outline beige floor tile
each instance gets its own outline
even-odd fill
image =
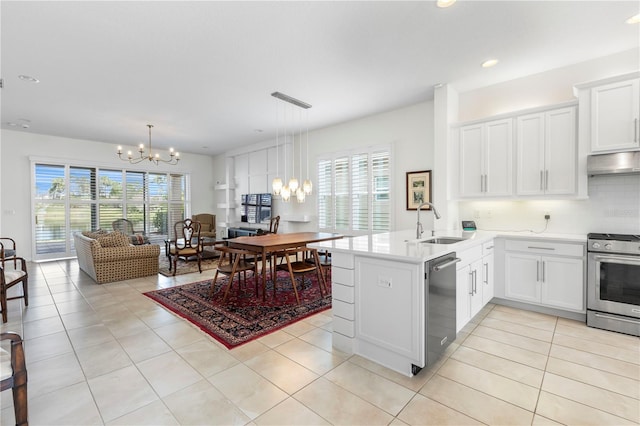
[[[147,405],[159,399],[158,397],[144,377],[134,366],[130,366],[88,380],[88,384],[105,423],[113,420]]]
[[[529,311],[525,311],[500,305],[496,305],[496,306],[487,316],[487,317],[536,328],[552,332],[555,328],[557,320],[556,317],[539,313]]]
[[[77,383],[83,382],[85,377],[74,353],[67,353],[31,363],[27,365],[28,379],[28,393],[30,398],[43,395]]]
[[[313,345],[322,349],[328,352],[332,352],[334,351],[332,343],[332,334],[331,332],[321,328],[317,328],[313,330],[298,337],[302,340]]]
[[[582,339],[560,334],[555,334],[553,344],[560,345],[612,358],[634,364],[640,365],[640,357],[637,352],[589,340]]]
[[[76,350],[76,354],[86,377],[90,378],[98,376],[132,365],[132,362],[127,353],[124,351],[119,343],[115,341],[108,342]]]
[[[190,325],[186,320],[182,320],[182,321],[170,323],[154,329],[157,334],[174,349],[194,343],[205,338],[205,334]]]
[[[322,327],[332,322],[332,318],[331,309],[330,309],[303,319],[303,321],[315,327]]]
[[[172,323],[177,322],[182,320],[182,319],[163,308],[155,307],[155,308],[143,311],[135,312],[135,314],[151,328],[156,328]]]
[[[609,425],[613,426],[630,425],[637,425],[637,423],[628,420],[571,400],[543,391],[542,390],[537,407],[537,414],[562,424],[571,425],[583,425],[602,426]]]
[[[163,397],[193,384],[204,378],[200,374],[175,352],[169,352],[153,358],[137,363],[137,367],[159,396]],[[167,372],[171,372],[171,380],[166,380]]]
[[[35,398],[30,398],[28,403],[29,417],[29,424],[33,426],[40,425],[103,425],[102,420],[87,383],[83,380],[82,382],[59,389],[54,392],[50,392]]]
[[[83,311],[67,313],[60,316],[64,324],[64,327],[68,330],[102,324],[102,318],[95,314],[92,307],[90,311]]]
[[[55,305],[47,305],[43,306],[37,306],[33,307],[29,306],[24,308],[23,311],[22,321],[25,323],[42,319],[46,318],[50,318],[58,316],[58,312]],[[18,301],[10,301],[9,304],[9,308],[20,306],[15,303]],[[21,304],[23,300],[19,300]]]
[[[563,424],[558,422],[557,422],[545,417],[535,414],[533,419],[532,426],[560,426]]]
[[[454,426],[459,425],[481,425],[482,423],[478,421],[428,398],[422,395],[417,394],[402,411],[397,417],[406,424],[411,425],[450,425]]]
[[[317,327],[307,322],[303,321],[299,321],[295,323],[288,326],[282,329],[287,333],[297,337],[309,332],[315,329]]]
[[[295,338],[296,337],[282,330],[277,331],[269,334],[258,339],[257,340],[261,343],[270,348],[274,348],[278,346]]]
[[[163,398],[164,402],[178,422],[183,425],[208,425],[212,424],[229,425],[242,425],[249,424],[251,419],[245,414],[208,381],[203,380],[193,385]]]
[[[100,325],[96,325],[69,330],[68,331],[69,338],[73,346],[76,350],[103,343],[116,340],[115,338],[108,328],[101,324]]]
[[[462,346],[469,347],[484,352],[513,361],[539,369],[544,370],[547,360],[547,356],[510,345],[498,342],[473,335],[470,335],[464,342]]]
[[[114,336],[118,338],[137,334],[150,329],[147,324],[133,314],[125,317],[120,317],[112,319],[105,319],[103,322],[109,329]]]
[[[636,423],[640,423],[640,402],[636,399],[570,379],[547,372],[543,381],[542,390],[609,413],[616,416],[625,418]]]
[[[556,334],[560,334],[613,346],[628,350],[636,353],[640,358],[640,338],[638,337],[621,334],[599,329],[588,327],[584,324],[580,327],[574,324],[570,325],[560,321],[556,329]]]
[[[208,377],[233,366],[239,363],[237,359],[230,355],[229,351],[220,347],[211,341],[207,340],[202,340],[175,350],[176,352],[204,377]]]
[[[544,355],[548,355],[551,344],[550,342],[545,342],[520,335],[480,325],[473,332],[473,336],[481,337],[510,345],[533,352],[534,352]]]
[[[257,340],[252,341],[230,350],[230,354],[240,361],[243,362],[270,350],[270,348]]]
[[[583,351],[581,350],[559,345],[552,345],[550,353],[550,357],[561,359],[605,371],[636,380],[640,380],[640,365],[630,363],[618,360],[605,356]]]
[[[530,386],[476,367],[463,363],[454,359],[448,359],[436,374],[507,402],[533,412],[535,410],[538,394],[538,388]]]
[[[552,342],[553,332],[554,331],[544,330],[526,325],[500,320],[489,316],[484,318],[480,325],[491,328],[496,329],[523,336],[547,342]]]
[[[140,426],[144,425],[153,426],[171,426],[180,424],[165,405],[162,401],[158,400],[140,408],[130,413],[106,423],[107,425],[132,426],[130,425]]]
[[[299,339],[294,339],[275,348],[275,351],[280,353],[317,374],[324,374],[342,363],[345,359],[342,357],[326,351]]]
[[[437,374],[424,386],[420,393],[433,400],[475,419],[488,424],[531,424],[533,413],[499,399],[445,378]]]
[[[640,400],[640,381],[628,378],[571,362],[550,357],[546,371],[561,376],[614,392]]]
[[[287,398],[287,394],[270,382],[246,366],[240,364],[208,378],[208,380],[230,400],[247,416],[253,420]]]
[[[38,296],[34,296],[30,290],[29,294],[29,307],[36,307],[54,304],[54,300],[47,290],[46,293]]]
[[[332,382],[354,394],[377,407],[382,409],[392,415],[397,415],[416,393],[408,389],[355,364],[349,362],[345,362],[328,373],[324,377]]]
[[[289,394],[292,394],[299,390],[316,379],[319,375],[279,353],[274,351],[268,351],[249,360],[245,364],[257,373]]]
[[[323,378],[318,379],[294,395],[294,398],[309,408],[332,424],[353,425],[387,425],[394,417],[365,401],[341,387]]]
[[[52,317],[50,318],[43,319],[25,323],[22,338],[25,339],[32,339],[55,333],[63,332],[65,329],[60,317]]]
[[[120,338],[118,341],[134,362],[139,362],[159,355],[171,351],[172,349],[167,343],[151,330],[147,330],[137,334]]]
[[[330,425],[327,421],[293,398],[287,398],[287,399],[271,409],[253,421],[256,425],[265,426],[270,425],[274,426],[285,425],[295,426],[316,425]]]
[[[360,356],[355,355],[348,359],[352,363],[371,371],[376,374],[415,392],[421,389],[434,372],[428,368],[421,370],[418,374],[411,377],[406,376]]]
[[[512,379],[530,386],[540,388],[544,374],[542,370],[530,367],[529,366],[464,346],[460,346],[451,356],[451,358],[482,369],[504,377]]]

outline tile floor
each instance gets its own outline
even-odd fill
[[[213,277],[212,271],[169,278],[159,276],[97,286],[79,270],[76,261],[62,261],[30,265],[30,306],[23,310],[20,300],[9,302],[9,322],[0,329],[17,331],[24,337],[29,378],[29,412],[31,425],[98,425],[253,424],[257,425],[352,424],[424,425],[429,424],[507,424],[511,425],[570,424],[640,424],[640,339],[585,327],[584,323],[490,304],[460,333],[444,358],[415,377],[407,378],[358,356],[350,356],[331,349],[331,312],[321,313],[258,340],[229,351],[185,321],[171,314],[140,293],[150,290]],[[1,424],[14,424],[11,392],[1,392]]]

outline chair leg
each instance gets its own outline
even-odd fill
[[[296,298],[297,304],[300,304],[300,301],[298,293],[297,288],[295,277],[293,273],[289,257],[287,256],[286,258],[290,275],[291,280],[293,288]]]
[[[178,256],[176,256],[178,255],[174,256],[173,263],[173,276],[175,276],[177,267],[177,262]]]
[[[4,324],[8,321],[7,310],[7,298],[6,289],[3,285],[0,289],[0,306],[2,310],[2,320]]]
[[[217,269],[210,287],[209,297],[211,298],[213,297],[215,286],[216,281],[217,283],[218,271]]]
[[[23,290],[24,300],[25,306],[28,306],[28,277],[26,277],[23,281]]]
[[[199,273],[202,273],[201,262],[201,253],[198,253],[197,258],[198,263]]]

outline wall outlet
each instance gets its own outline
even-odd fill
[[[386,288],[391,288],[392,286],[392,281],[391,277],[378,276],[378,286]]]

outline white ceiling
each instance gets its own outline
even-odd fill
[[[147,139],[146,123],[153,123],[153,147],[174,147],[180,151],[213,155],[275,137],[276,121],[273,91],[280,91],[314,105],[309,112],[309,127],[313,129],[432,99],[434,83],[448,83],[464,91],[635,48],[640,48],[640,25],[626,25],[625,20],[640,12],[639,1],[460,1],[447,9],[436,8],[435,1],[279,2],[231,2],[179,1],[173,2],[1,1],[1,25],[2,128],[132,146]],[[479,64],[493,56],[501,61],[494,68],[482,69]],[[22,74],[39,78],[37,85],[17,79]],[[29,129],[8,126],[9,122],[21,124],[29,122]]]

